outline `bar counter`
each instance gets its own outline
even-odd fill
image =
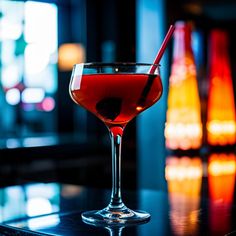
[[[205,198],[199,199],[195,197],[187,196],[179,194],[170,197],[166,191],[145,189],[134,191],[123,191],[123,197],[127,205],[134,209],[142,209],[148,211],[151,215],[151,220],[146,223],[138,225],[118,228],[114,227],[108,228],[97,227],[88,225],[82,222],[81,217],[81,213],[85,210],[100,209],[108,203],[110,191],[103,189],[88,188],[84,186],[73,185],[54,183],[35,183],[35,184],[16,186],[1,189],[2,197],[4,193],[16,192],[23,193],[8,199],[14,206],[14,211],[7,201],[2,209],[2,222],[0,226],[1,235],[22,235],[19,233],[26,233],[24,235],[35,235],[39,234],[52,235],[233,235],[236,231],[235,219],[236,213],[235,200],[231,203],[223,203],[221,199],[215,201]],[[198,206],[197,201],[200,200]]]
[[[11,163],[2,162],[1,176],[5,178],[1,185],[0,192],[0,235],[99,235],[137,235],[141,236],[168,235],[236,235],[236,193],[235,188],[236,164],[235,147],[225,151],[213,150],[192,155],[167,154],[163,168],[163,178],[159,172],[146,174],[152,174],[152,179],[158,178],[162,185],[149,187],[139,185],[139,166],[132,158],[122,159],[122,197],[124,202],[129,208],[147,211],[152,215],[150,221],[142,224],[123,227],[98,227],[82,223],[81,215],[82,211],[102,209],[108,205],[110,199],[111,189],[110,156],[109,147],[96,146],[89,148],[85,145],[75,147],[70,145],[63,146],[53,144],[40,147],[20,147],[12,149],[0,149],[2,156],[11,158]],[[14,168],[7,173],[7,166],[11,166],[16,163]],[[11,177],[16,176],[10,180],[6,178],[9,173]],[[6,170],[4,177],[3,166]]]

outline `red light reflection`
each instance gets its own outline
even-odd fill
[[[230,223],[230,213],[233,201],[235,183],[236,163],[236,158],[235,154],[227,154],[222,153],[218,154],[213,154],[209,157],[208,170],[209,197],[211,201],[209,205],[209,220],[210,228],[213,233],[217,232],[218,233],[222,233],[222,235],[229,232],[231,226]]]

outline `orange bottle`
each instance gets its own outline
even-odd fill
[[[169,86],[167,116],[165,130],[166,144],[167,148],[174,150],[175,149],[180,149],[184,150],[193,149],[197,149],[201,146],[202,140],[202,133],[201,112],[200,99],[198,91],[196,68],[191,44],[191,26],[189,23],[181,22],[177,22],[175,26],[173,55],[170,79],[169,80]]]

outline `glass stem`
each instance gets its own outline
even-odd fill
[[[123,207],[124,207],[124,205],[121,198],[121,148],[122,142],[123,128],[119,126],[115,126],[115,127],[110,128],[110,132],[112,149],[112,188],[111,199],[110,203],[108,207],[111,209],[119,209]]]
[[[109,231],[109,236],[121,236],[122,234],[123,227],[114,227],[112,228],[107,228]]]

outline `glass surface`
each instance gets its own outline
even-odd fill
[[[213,152],[207,153],[207,159],[205,153],[198,156],[189,156],[185,154],[184,156],[166,156],[165,175],[165,186],[162,188],[140,188],[134,191],[129,190],[124,190],[125,197],[127,205],[134,209],[146,209],[151,215],[151,219],[148,223],[132,225],[104,225],[101,227],[93,227],[82,222],[81,214],[84,210],[101,209],[108,200],[110,193],[109,189],[90,188],[85,186],[56,183],[39,183],[6,187],[0,189],[0,236],[3,231],[7,235],[25,235],[20,231],[22,230],[33,235],[84,235],[121,235],[125,236],[135,235],[139,236],[162,235],[174,236],[205,235],[235,235],[236,229],[236,190],[235,186],[236,166],[236,157],[235,152]],[[158,178],[159,173],[155,172],[152,177]],[[98,170],[100,166],[94,166],[94,172]],[[102,181],[107,181],[107,177],[103,177]],[[39,176],[45,175],[44,171]],[[124,172],[130,172],[124,168]],[[152,158],[159,158],[153,155]]]
[[[109,131],[112,145],[112,190],[110,204],[105,209],[85,212],[82,214],[82,218],[86,223],[98,225],[125,225],[143,222],[149,220],[150,214],[140,210],[134,211],[126,207],[121,198],[121,148],[123,132],[128,122],[139,114],[158,101],[162,93],[162,85],[159,73],[159,66],[150,64],[124,63],[102,64],[104,63],[89,63],[85,64],[78,64],[74,66],[69,87],[70,94],[75,103],[83,107],[92,113],[104,122]],[[154,66],[155,70],[153,74],[148,73]]]
[[[195,157],[175,157],[171,156],[167,157],[165,173],[167,186],[162,189],[140,189],[137,191],[124,191],[126,198],[126,203],[133,208],[139,208],[148,210],[152,216],[150,221],[145,224],[139,224],[128,227],[125,225],[106,225],[102,227],[92,227],[82,222],[80,213],[86,209],[94,209],[102,207],[110,192],[109,190],[89,188],[84,186],[55,183],[14,186],[5,188],[1,188],[1,216],[0,235],[3,231],[7,235],[24,235],[21,230],[32,235],[74,235],[78,236],[99,235],[129,235],[146,236],[155,235],[182,236],[197,235],[235,235],[236,227],[236,223],[235,175],[236,157],[234,153],[210,153],[208,160],[203,161],[203,156]],[[44,215],[40,211],[38,216],[27,216],[26,212],[28,203],[36,196],[40,196],[45,198],[53,205],[59,208],[53,207],[52,213]],[[157,172],[152,178],[157,178]]]

